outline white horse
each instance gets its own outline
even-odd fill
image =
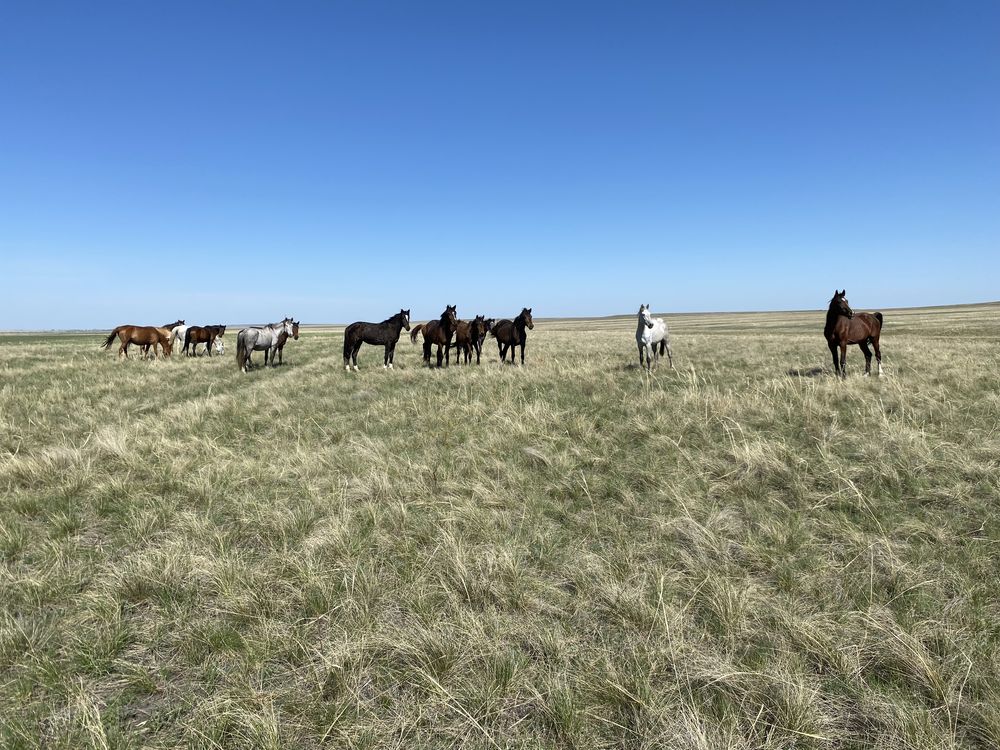
[[[652,318],[649,311],[649,304],[640,306],[637,318],[636,340],[639,352],[640,367],[645,366],[647,370],[651,369],[653,359],[658,359],[665,351],[668,356],[671,368],[673,367],[669,333],[666,322],[661,318]]]
[[[293,335],[294,318],[286,318],[280,322],[261,327],[252,327],[241,330],[237,337],[237,360],[239,368],[245,373],[251,365],[250,356],[253,351],[264,351],[264,365],[267,366],[269,358],[274,367],[274,355],[278,347],[280,334],[284,332],[289,336]]]
[[[170,334],[170,340],[173,347],[178,349],[179,352],[181,347],[182,349],[185,338],[186,332],[189,327],[188,325],[178,325],[171,329]]]

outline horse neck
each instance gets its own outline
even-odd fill
[[[825,327],[825,332],[830,333],[835,327],[839,318],[842,316],[841,312],[837,309],[831,306],[827,311]]]

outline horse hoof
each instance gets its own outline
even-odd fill
[[[393,369],[393,364],[389,362],[387,370],[388,369]]]

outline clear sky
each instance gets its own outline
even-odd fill
[[[119,323],[268,321],[292,314],[306,322],[379,320],[406,306],[416,320],[437,316],[447,302],[462,314],[513,314],[529,305],[537,316],[628,314],[647,301],[658,311],[818,308],[844,286],[858,309],[1000,299],[1000,2],[847,2],[379,2],[178,2],[163,2],[6,2],[0,5],[0,328],[110,327]]]

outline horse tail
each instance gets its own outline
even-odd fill
[[[247,359],[247,351],[245,337],[242,333],[237,338],[237,351],[236,356],[239,370],[243,370]]]
[[[878,321],[879,323],[879,327],[881,328],[883,324],[883,316],[881,312],[876,312],[875,311],[874,316]]]
[[[411,343],[415,343],[419,332],[424,329],[424,324],[419,324],[413,327],[410,333]]]
[[[100,348],[104,348],[105,349],[110,348],[115,338],[119,333],[123,326],[117,327],[111,332],[103,343]]]

